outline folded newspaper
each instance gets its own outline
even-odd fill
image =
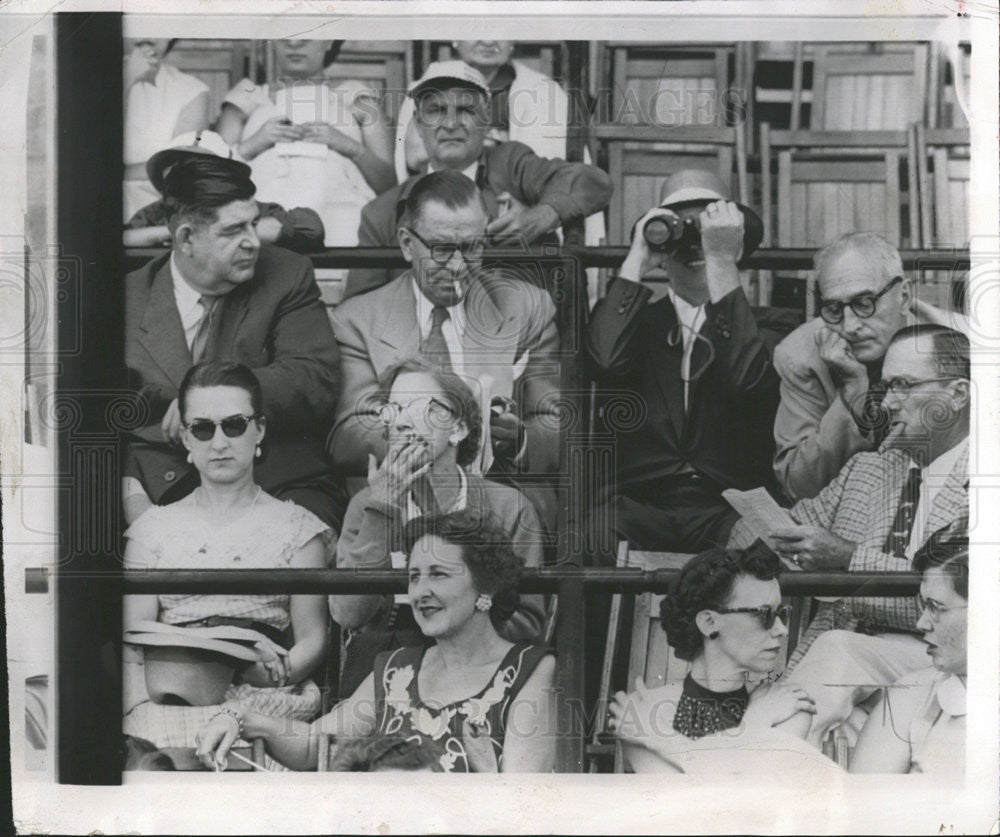
[[[727,489],[722,492],[723,497],[741,516],[744,522],[756,536],[765,542],[771,549],[775,551],[775,543],[770,533],[777,529],[798,526],[786,509],[781,508],[763,486],[746,491]],[[778,553],[785,567],[791,570],[800,570],[800,567]]]

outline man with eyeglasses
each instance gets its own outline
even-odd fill
[[[774,473],[787,496],[792,500],[813,497],[830,482],[854,453],[876,449],[886,426],[879,405],[881,393],[875,385],[881,378],[881,365],[892,336],[905,325],[931,323],[965,330],[964,319],[917,300],[910,280],[904,276],[899,251],[883,238],[873,233],[857,232],[840,236],[814,257],[819,295],[818,317],[800,326],[779,344],[774,353],[774,365],[781,379],[781,397],[774,425],[775,448]]]
[[[408,94],[414,100],[416,126],[429,156],[428,172],[449,170],[461,172],[478,186],[484,197],[488,223],[486,235],[497,243],[559,243],[554,231],[567,222],[599,212],[608,205],[613,189],[608,175],[594,166],[538,157],[527,145],[512,140],[485,147],[490,121],[490,87],[480,72],[460,60],[432,63]],[[391,247],[397,245],[397,208],[417,181],[419,174],[378,196],[363,209],[358,236],[359,247]],[[399,273],[385,269],[362,268],[350,270],[344,299],[382,286]]]
[[[585,337],[585,348],[594,375],[602,389],[626,395],[634,405],[635,420],[616,430],[617,485],[614,495],[599,508],[603,523],[636,548],[695,553],[724,542],[738,515],[722,497],[722,490],[773,484],[771,436],[779,386],[771,359],[739,280],[737,263],[760,245],[762,225],[754,210],[730,201],[728,190],[715,173],[687,168],[674,173],[664,182],[660,205],[650,211],[636,224],[631,249],[606,295],[595,307]],[[666,297],[651,303],[652,290],[640,282],[652,270],[665,267],[670,283]],[[658,243],[650,241],[652,224],[677,231]],[[609,425],[617,418],[609,410]]]
[[[193,364],[203,360],[230,359],[249,365],[261,382],[269,431],[262,458],[255,465],[255,479],[269,494],[301,504],[336,529],[346,501],[342,486],[331,473],[324,454],[323,441],[337,397],[337,347],[308,258],[261,242],[255,226],[260,215],[249,167],[235,160],[174,148],[154,155],[149,164],[151,179],[162,187],[164,210],[172,241],[170,253],[136,270],[126,278],[125,351],[131,386],[140,400],[144,425],[129,432],[128,456],[123,471],[123,503],[126,521],[132,523],[149,505],[175,502],[198,486],[198,476],[180,443],[181,422],[177,398],[179,384]]]
[[[386,447],[371,399],[383,371],[404,359],[419,356],[463,377],[480,399],[484,418],[484,440],[473,468],[506,479],[520,487],[537,505],[544,521],[553,521],[552,493],[524,475],[546,476],[558,472],[558,417],[554,411],[559,389],[558,337],[553,300],[544,290],[520,279],[482,269],[482,258],[488,219],[481,191],[460,172],[448,170],[425,175],[410,188],[398,226],[398,242],[412,269],[380,288],[342,303],[332,314],[333,328],[340,347],[342,392],[327,445],[332,461],[344,472],[365,474],[369,453],[381,461]]]
[[[796,525],[768,533],[779,555],[804,570],[863,572],[911,571],[913,557],[935,532],[968,514],[968,441],[970,408],[970,349],[968,339],[960,332],[938,325],[905,326],[892,337],[882,365],[884,401],[889,426],[879,450],[854,454],[835,479],[815,497],[801,500],[788,510]],[[854,597],[823,602],[788,662],[789,679],[803,686],[816,701],[817,714],[807,734],[817,746],[831,728],[846,721],[854,708],[883,686],[926,664],[915,601],[908,597]],[[729,546],[736,548],[753,540],[754,534],[741,521],[733,529]]]

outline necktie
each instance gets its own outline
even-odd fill
[[[885,544],[884,551],[898,557],[905,557],[915,517],[915,513],[919,498],[921,482],[921,468],[915,464],[911,464],[907,479],[904,484],[896,514]]]
[[[203,356],[210,336],[216,310],[221,299],[221,296],[207,296],[203,295],[198,302],[204,310],[191,346],[192,359],[194,364],[199,363]]]
[[[431,313],[432,325],[427,337],[421,346],[421,352],[428,361],[437,365],[447,371],[453,371],[449,349],[442,330],[442,325],[449,316],[449,310],[442,306],[434,306]]]

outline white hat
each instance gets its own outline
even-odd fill
[[[460,60],[452,60],[431,63],[426,69],[422,77],[411,85],[408,95],[412,98],[416,98],[424,89],[445,89],[452,86],[461,86],[470,87],[479,91],[489,97],[490,89],[484,76],[476,69]]]

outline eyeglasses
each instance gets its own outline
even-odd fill
[[[872,317],[876,311],[878,300],[892,288],[904,280],[902,276],[895,276],[879,293],[863,293],[846,302],[820,299],[819,309],[820,315],[824,321],[830,324],[838,324],[842,322],[844,317],[844,309],[849,306],[856,316],[862,319],[866,319]]]
[[[238,414],[224,418],[217,422],[210,419],[196,419],[185,426],[196,440],[205,442],[214,439],[217,427],[221,427],[226,437],[237,438],[244,435],[250,422],[255,420],[255,416]]]
[[[465,261],[476,261],[482,258],[485,248],[485,241],[481,237],[471,241],[457,242],[428,242],[414,230],[406,226],[407,231],[429,250],[432,259],[440,265],[444,265],[451,261],[456,251],[460,251]]]
[[[926,379],[910,380],[901,377],[897,377],[880,382],[879,386],[883,389],[885,393],[894,392],[904,398],[908,396],[914,387],[935,382],[958,380],[953,376],[939,377]]]
[[[758,616],[764,630],[770,630],[773,626],[776,619],[780,619],[784,625],[788,626],[791,610],[791,606],[782,604],[776,608],[769,606],[748,607],[738,608],[715,608],[715,611],[722,614],[745,613],[752,613]]]
[[[938,602],[932,599],[928,600],[918,594],[917,599],[918,607],[921,613],[926,613],[933,622],[937,623],[943,613],[955,610],[967,609],[968,606],[959,606],[945,607]]]
[[[434,421],[443,422],[454,417],[455,413],[451,407],[433,396],[424,396],[413,400],[404,405],[396,402],[387,402],[379,406],[378,411],[379,420],[387,427],[394,425],[404,412],[414,415],[418,415],[432,422]]]

